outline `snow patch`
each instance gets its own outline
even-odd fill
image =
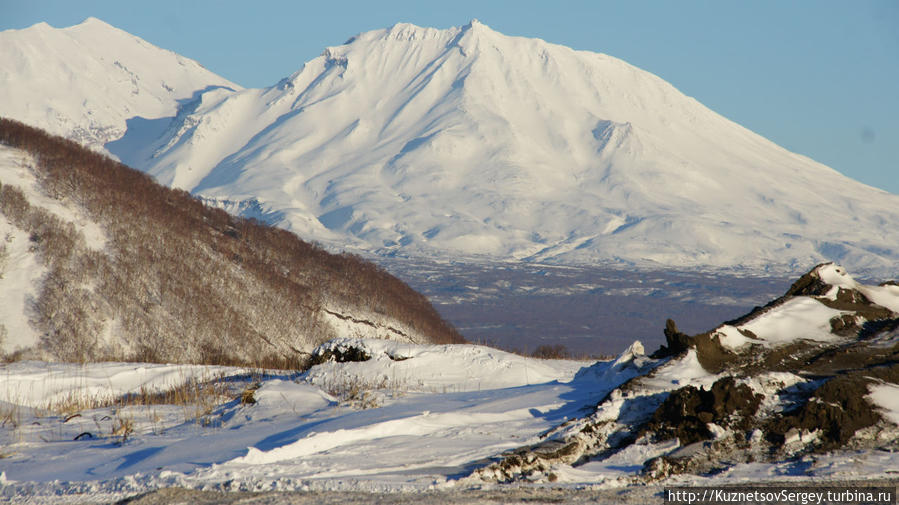
[[[710,373],[704,369],[700,363],[695,349],[689,349],[682,357],[671,360],[660,366],[642,382],[651,388],[663,391],[679,388],[688,385],[708,387],[718,379],[719,375]]]
[[[848,313],[830,308],[813,298],[807,297],[797,297],[787,301],[782,305],[773,310],[767,312],[739,327],[759,337],[765,344],[777,346],[789,343],[801,339],[823,342],[830,342],[841,338],[831,333],[830,319]]]
[[[90,220],[86,213],[76,205],[68,204],[48,196],[41,188],[35,176],[35,161],[31,155],[23,151],[0,145],[0,183],[16,187],[25,194],[27,201],[32,205],[43,209],[66,222],[72,223],[85,239],[85,245],[89,248],[100,251],[104,249],[107,241],[106,234],[100,225]]]
[[[887,383],[873,384],[869,387],[870,393],[866,398],[878,408],[883,416],[888,420],[894,424],[899,425],[899,385]]]
[[[722,325],[716,329],[713,335],[717,337],[719,342],[726,348],[736,351],[753,343],[759,343],[758,340],[749,338],[740,332],[738,328],[728,325]]]

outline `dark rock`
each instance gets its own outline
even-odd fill
[[[335,362],[339,363],[350,362],[359,362],[371,360],[371,356],[364,350],[355,346],[344,346],[346,347],[328,348],[320,348],[315,350],[312,355],[311,362],[311,366],[329,362]]]
[[[892,311],[874,303],[859,291],[840,288],[839,287],[835,301],[828,298],[817,298],[818,301],[831,308],[844,311],[850,311],[854,312],[859,316],[869,321],[873,321],[892,317]]]
[[[899,382],[899,362],[884,366],[880,366],[838,375],[817,388],[806,401],[796,408],[769,421],[765,427],[766,439],[777,448],[784,443],[787,433],[794,429],[809,432],[820,430],[819,441],[814,450],[820,452],[837,449],[844,446],[857,431],[872,426],[881,420],[881,416],[865,398],[869,393],[869,385],[878,379],[895,383]]]
[[[658,440],[677,438],[683,446],[714,438],[707,425],[711,423],[735,429],[744,430],[749,427],[763,397],[744,384],[737,384],[733,377],[725,377],[715,382],[708,391],[691,385],[673,391],[641,429],[640,434],[649,434]]]
[[[667,319],[664,333],[667,345],[663,345],[650,356],[653,358],[658,359],[679,354],[687,350],[690,346],[691,338],[678,330],[675,322],[671,319]]]
[[[842,314],[844,315],[834,317],[830,320],[831,332],[838,335],[846,336],[857,333],[859,329],[857,324],[858,320],[856,316],[851,314]]]
[[[693,337],[694,345],[697,352],[697,358],[703,368],[708,371],[714,373],[718,373],[722,371],[730,364],[738,360],[739,356],[733,352],[723,347],[717,338],[712,338],[711,332],[707,332]]]
[[[879,335],[882,335],[899,330],[899,318],[890,318],[888,319],[884,319],[872,321],[868,321],[863,324],[858,334],[858,338],[861,340],[869,339]]]
[[[832,287],[821,280],[815,270],[829,263],[820,263],[793,283],[783,297],[800,296],[824,296]]]

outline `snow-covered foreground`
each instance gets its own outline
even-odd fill
[[[615,384],[573,379],[586,362],[535,360],[480,346],[417,346],[372,340],[362,341],[373,357],[367,362],[321,364],[304,374],[261,375],[235,368],[113,363],[78,365],[19,362],[0,368],[0,412],[3,418],[1,472],[3,497],[26,498],[35,503],[57,503],[64,494],[72,501],[105,501],[164,486],[266,489],[352,489],[375,490],[421,489],[450,485],[480,462],[510,448],[536,441],[540,434],[567,419],[580,416]],[[203,405],[129,405],[78,410],[78,406],[130,393],[162,391],[196,378],[225,385],[219,404],[203,412]],[[241,403],[239,393],[258,384],[253,403]],[[114,429],[130,421],[133,431],[127,436],[113,435]]]
[[[2,417],[0,479],[2,497],[30,503],[105,502],[169,486],[225,490],[302,490],[421,491],[492,486],[470,476],[472,471],[488,464],[504,451],[539,442],[542,435],[567,421],[587,416],[608,393],[652,364],[637,343],[615,361],[596,363],[528,358],[475,345],[424,346],[377,340],[341,340],[327,344],[338,353],[351,347],[364,350],[372,359],[360,362],[326,362],[302,374],[266,374],[237,368],[116,363],[78,365],[25,362],[9,364],[0,369],[0,413]],[[559,476],[563,486],[619,486],[638,473],[648,454],[624,451],[613,458],[572,468]],[[899,454],[871,451],[837,455],[815,463],[821,476],[839,478],[889,476],[888,468],[899,468]],[[720,477],[677,476],[672,479],[682,483],[808,478],[807,470],[786,464],[742,464]],[[145,399],[160,391],[197,389],[200,383],[214,383],[213,393],[189,400],[139,405],[134,401],[90,408],[128,392]],[[715,378],[687,359],[659,375],[658,380],[673,374],[707,383]],[[896,407],[888,390],[873,392],[887,399],[879,404],[886,409]]]

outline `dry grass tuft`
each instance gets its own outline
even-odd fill
[[[117,416],[113,424],[111,435],[120,439],[118,443],[124,444],[129,436],[134,432],[134,422],[132,418],[122,417]]]
[[[153,391],[143,388],[136,392],[111,398],[104,395],[87,395],[77,392],[71,393],[60,399],[48,403],[45,410],[48,415],[57,415],[63,417],[63,423],[80,416],[83,411],[107,408],[112,408],[117,413],[135,407],[168,406],[182,407],[183,420],[203,426],[213,426],[216,420],[211,417],[216,408],[231,401],[249,404],[255,403],[253,393],[261,386],[260,382],[254,380],[249,386],[245,386],[246,382],[260,375],[254,374],[237,377],[223,375],[206,380],[188,379],[173,387],[160,391]],[[12,420],[15,410],[6,413],[0,409],[0,421],[8,415]],[[124,420],[115,426],[114,431],[123,430],[126,424]],[[126,439],[130,432],[121,439]]]
[[[245,388],[240,395],[240,403],[246,405],[252,405],[258,403],[254,395],[256,390],[258,390],[262,383],[256,382],[251,385]]]
[[[322,389],[335,398],[341,403],[359,409],[375,408],[380,407],[385,396],[389,395],[395,397],[403,395],[404,388],[400,382],[392,381],[386,377],[371,381],[359,376],[345,376],[324,383]]]

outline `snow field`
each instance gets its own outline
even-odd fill
[[[165,392],[189,382],[204,382],[223,377],[250,374],[251,370],[228,367],[197,365],[176,365],[120,363],[97,363],[81,365],[32,361],[24,361],[5,364],[0,371],[0,401],[35,408],[42,408],[80,400],[88,404],[110,401],[128,394],[146,393],[151,394]]]
[[[0,33],[0,90],[0,115],[40,127],[54,134],[65,136],[96,149],[102,149],[104,144],[120,138],[129,127],[128,121],[136,119],[154,119],[176,114],[181,99],[189,98],[197,91],[212,86],[240,87],[210,72],[194,61],[158,47],[94,18],[89,18],[79,25],[58,29],[42,22],[23,30],[7,30]]]
[[[895,424],[899,425],[899,385],[894,384],[885,383],[870,386],[870,393],[867,398],[881,410],[882,415]]]
[[[538,439],[538,435],[594,404],[611,386],[573,378],[588,363],[571,361],[541,361],[479,346],[420,346],[387,341],[345,339],[339,344],[363,346],[373,358],[365,363],[322,363],[305,374],[247,378],[247,370],[223,367],[113,363],[77,365],[22,362],[4,365],[0,373],[0,392],[4,393],[1,412],[14,413],[17,418],[0,430],[8,456],[0,460],[0,470],[14,489],[39,488],[51,494],[88,486],[96,493],[112,488],[147,489],[176,482],[189,487],[220,486],[225,482],[241,482],[264,487],[276,482],[285,489],[341,487],[344,480],[364,489],[447,486],[476,462]],[[199,413],[178,405],[90,406],[57,413],[46,406],[73,398],[111,399],[128,392],[161,391],[193,379],[203,379],[236,384],[231,393]],[[376,403],[364,405],[329,394],[323,387],[346,380],[369,387]],[[400,378],[383,389],[376,389],[391,366]],[[240,391],[256,384],[252,403],[240,403]],[[122,422],[131,426],[127,436],[113,433]]]

